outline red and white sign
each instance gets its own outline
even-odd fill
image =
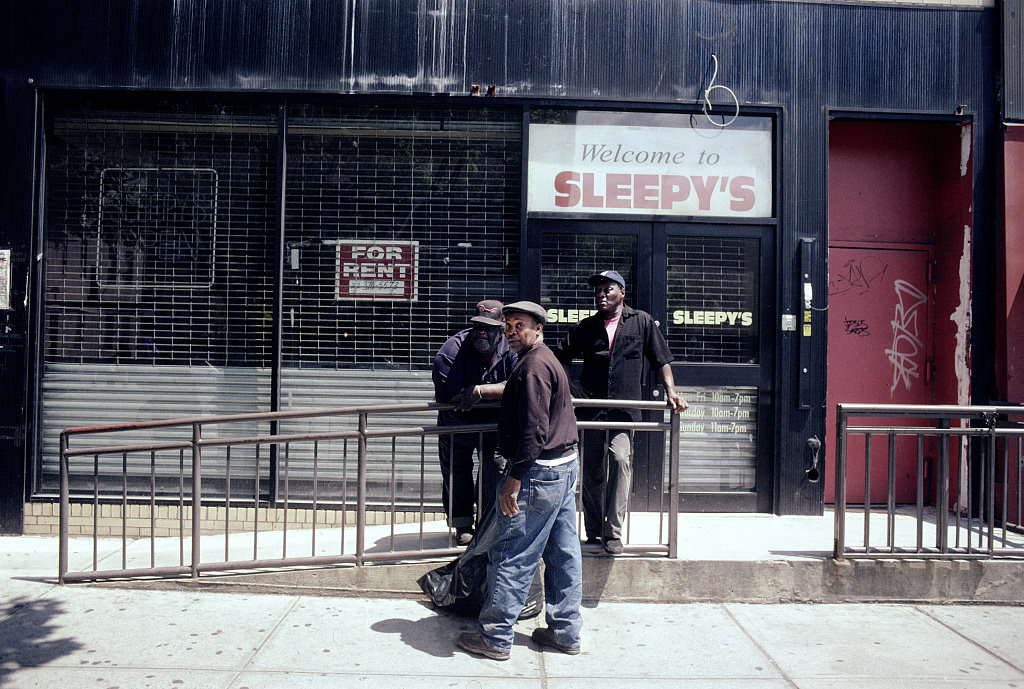
[[[338,240],[336,244],[338,273],[336,299],[410,301],[416,301],[418,289],[418,242],[410,241]]]
[[[688,115],[657,115],[658,126],[642,126],[611,124],[531,124],[529,129],[528,210],[546,212],[745,217],[770,217],[772,213],[772,135],[769,129],[744,129],[732,126],[714,130],[690,128]],[[637,113],[630,117],[642,123],[649,115]]]

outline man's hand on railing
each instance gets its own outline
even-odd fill
[[[666,398],[669,405],[676,414],[686,410],[689,406],[686,400],[682,398],[671,388],[666,388]]]
[[[461,412],[467,412],[483,399],[478,385],[474,385],[465,390],[463,394],[456,396],[453,400],[456,404],[455,410]]]
[[[470,387],[462,394],[452,399],[456,404],[456,411],[464,412],[468,411],[481,401],[487,400],[489,401],[500,400],[504,391],[505,383],[501,383],[481,384]]]

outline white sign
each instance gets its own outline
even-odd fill
[[[418,242],[413,241],[363,240],[337,240],[337,299],[374,299],[400,301],[416,301],[418,294]]]
[[[528,211],[542,212],[747,217],[770,217],[772,213],[772,140],[771,131],[725,128],[713,131],[685,127],[531,124],[529,128]]]
[[[11,276],[11,250],[4,249],[0,251],[0,310],[10,310]]]

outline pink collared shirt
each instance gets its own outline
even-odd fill
[[[609,320],[604,320],[604,325],[607,333],[609,344],[609,353],[611,352],[616,331],[621,317],[617,316]]]

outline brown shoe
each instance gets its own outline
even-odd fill
[[[467,651],[477,655],[481,655],[494,660],[504,661],[509,659],[510,655],[508,651],[502,651],[488,646],[483,640],[478,632],[464,632],[457,637],[457,642],[458,646]]]
[[[566,654],[575,655],[580,653],[580,647],[566,645],[558,642],[549,628],[536,628],[532,634],[532,640],[540,646],[552,648]]]

